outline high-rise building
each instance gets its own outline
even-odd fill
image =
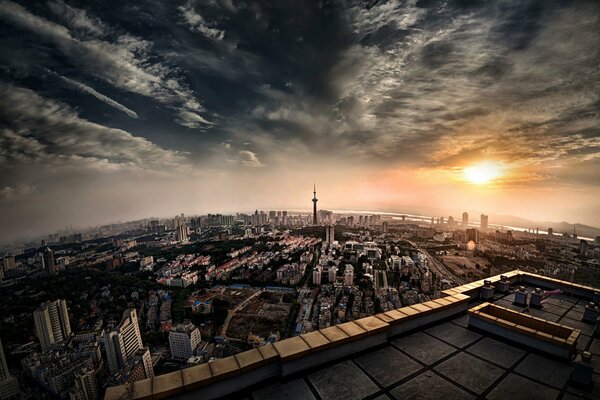
[[[321,284],[322,274],[322,270],[320,266],[316,266],[313,270],[312,276],[314,285],[319,285]]]
[[[140,350],[144,349],[143,345],[137,317],[137,313],[135,309],[128,309],[123,313],[123,318],[119,325],[112,331],[105,333],[103,338],[110,372],[114,374],[121,369],[127,367],[134,359]],[[147,357],[140,357],[144,363],[143,367],[146,373],[152,375],[152,365],[151,360]],[[148,359],[150,360],[148,365]]]
[[[487,230],[488,226],[488,215],[484,214],[481,214],[480,221],[480,227],[482,231]]]
[[[466,241],[467,243],[471,241],[473,241],[476,245],[479,241],[479,231],[475,228],[471,228],[466,230]]]
[[[463,212],[462,217],[462,226],[465,228],[469,227],[468,226],[468,214],[467,212]]]
[[[549,227],[547,231],[548,235],[551,236],[553,235],[553,228]]]
[[[330,283],[336,282],[338,269],[335,265],[330,267],[329,266],[328,275],[328,279]]]
[[[178,242],[187,242],[188,240],[188,235],[187,224],[183,223],[179,225],[178,224],[176,234],[176,238]]]
[[[581,255],[586,256],[588,251],[588,244],[587,240],[585,240],[581,239],[580,241],[579,252]]]
[[[348,226],[353,227],[354,225],[354,216],[349,216],[348,219]]]
[[[17,379],[10,375],[5,357],[2,345],[2,341],[0,339],[0,400],[15,400],[20,398],[20,392]]]
[[[332,225],[327,225],[326,228],[326,242],[328,243],[332,243],[335,239],[334,230],[334,226]]]
[[[312,198],[313,206],[313,222],[312,220],[313,225],[317,225],[318,224],[317,215],[317,204],[318,200],[316,196],[316,185],[314,185],[313,200]]]
[[[42,257],[44,269],[50,274],[52,274],[56,273],[56,268],[53,250],[48,247],[44,250]]]
[[[57,300],[50,302],[46,302],[38,309],[33,313],[37,336],[38,336],[43,353],[50,349],[52,345],[65,341],[71,334],[71,330],[66,302],[65,300]]]
[[[199,329],[189,321],[184,322],[186,323],[179,324],[172,328],[172,329],[169,333],[169,344],[172,358],[181,361],[186,361],[193,356],[201,341],[201,335]]]
[[[353,285],[354,277],[354,273],[352,265],[348,265],[345,266],[344,275],[344,284],[347,286],[351,286]]]
[[[16,264],[15,257],[13,256],[5,256],[3,260],[4,271],[9,271],[16,268]]]
[[[382,233],[388,233],[388,222],[386,221],[385,220],[382,224]]]
[[[454,220],[453,216],[449,216],[447,222],[448,226],[453,226],[454,224]]]
[[[75,374],[75,385],[69,392],[70,400],[95,400],[99,398],[97,381],[95,371],[90,368],[84,368]]]

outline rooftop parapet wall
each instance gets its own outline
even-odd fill
[[[174,397],[178,399],[215,399],[238,392],[271,378],[288,376],[378,346],[401,334],[468,310],[468,302],[479,297],[479,291],[485,282],[481,280],[444,291],[445,297],[389,311],[368,317],[304,334],[254,349],[226,358],[137,382],[107,388],[104,400],[129,399],[162,399]],[[516,270],[503,274],[513,285],[522,282],[552,288],[559,288],[583,297],[592,297],[595,289]],[[502,279],[498,275],[487,279],[494,283]]]
[[[468,295],[472,298],[478,298],[480,289],[484,286],[484,281],[489,281],[494,284],[500,281],[502,276],[506,277],[512,285],[519,283],[524,283],[533,286],[538,286],[550,289],[560,289],[576,296],[588,299],[592,299],[595,293],[599,293],[599,289],[549,277],[519,270],[515,270],[509,272],[469,283],[442,291],[444,295],[464,294]]]
[[[469,296],[458,294],[444,298],[397,309],[304,334],[204,364],[133,383],[106,388],[105,400],[128,399],[162,399],[175,397],[179,399],[193,398],[214,399],[235,393],[270,378],[288,376],[380,345],[399,334],[464,311],[468,308]]]

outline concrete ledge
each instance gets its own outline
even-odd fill
[[[302,357],[310,352],[310,347],[301,337],[297,336],[273,343],[273,345],[279,354],[282,362],[286,362]]]
[[[315,352],[320,351],[328,347],[330,347],[331,343],[320,331],[315,331],[299,335],[306,343],[310,348],[310,352]]]
[[[342,330],[337,326],[332,326],[327,328],[321,329],[319,332],[325,336],[329,341],[333,345],[340,345],[346,343],[350,341],[350,337]]]
[[[194,390],[210,384],[213,382],[211,369],[208,364],[203,364],[184,369],[183,368],[182,373],[183,383],[186,390]]]
[[[214,381],[226,379],[230,378],[240,373],[240,368],[236,359],[233,355],[225,358],[212,361],[208,362],[212,375]]]
[[[253,369],[257,368],[267,363],[264,359],[259,350],[253,349],[235,355],[236,360],[242,372],[246,372]]]
[[[352,321],[336,325],[343,331],[347,334],[351,341],[357,340],[364,336],[367,336],[368,332],[356,323]]]
[[[152,398],[155,400],[165,399],[177,394],[184,392],[182,370],[170,373],[157,376],[153,378],[152,387]]]

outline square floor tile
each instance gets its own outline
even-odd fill
[[[309,380],[316,389],[321,398],[329,400],[347,400],[354,399],[358,400],[375,393],[379,390],[376,384],[356,366],[353,362],[348,360],[320,370],[308,375]]]
[[[581,321],[583,317],[584,312],[580,310],[576,309],[572,309],[564,316],[572,320]]]
[[[569,378],[572,370],[572,367],[566,362],[562,362],[536,354],[530,354],[516,367],[514,371],[530,378],[551,386],[561,389]]]
[[[468,326],[469,316],[466,314],[452,320],[451,322],[460,326],[467,328]]]
[[[557,390],[511,373],[500,382],[486,397],[488,400],[552,400],[557,398],[560,392]]]
[[[278,383],[273,384],[258,390],[252,393],[254,400],[269,400],[282,399],[284,398],[290,400],[314,400],[315,398],[305,381],[301,378],[284,384]]]
[[[480,394],[485,390],[504,373],[504,369],[493,365],[465,353],[459,353],[434,368],[438,372],[454,381],[475,392]]]
[[[448,322],[433,327],[425,331],[436,337],[458,347],[463,347],[473,342],[481,337],[481,335],[475,332]]]
[[[549,321],[556,322],[561,318],[561,316],[544,310],[542,308],[541,310],[536,308],[531,308],[524,314],[529,314],[536,317],[544,319]]]
[[[561,324],[574,328],[581,330],[581,333],[589,336],[593,336],[594,330],[594,325],[583,322],[582,321],[574,320],[567,318],[563,318],[560,322]]]
[[[417,359],[427,365],[429,365],[450,354],[453,352],[457,351],[457,349],[433,337],[422,332],[417,332],[413,334],[394,340],[392,343],[404,351]]]
[[[509,368],[520,358],[526,353],[525,351],[499,341],[486,337],[469,348],[468,347],[467,351],[489,361],[499,365],[505,368]]]
[[[569,309],[558,305],[550,303],[544,303],[542,307],[543,311],[547,312],[560,316],[564,315],[568,310]]]
[[[578,351],[585,351],[590,340],[590,336],[584,335],[585,334],[580,334],[580,335],[577,342],[576,347]]]
[[[423,368],[422,366],[408,357],[392,346],[388,346],[381,349],[366,354],[355,359],[358,364],[372,377],[380,384],[385,387],[390,385],[402,379]]]
[[[544,300],[544,307],[548,304],[553,304],[557,306],[559,306],[563,308],[567,308],[567,309],[573,306],[574,302],[576,302],[576,298],[575,301],[567,301],[565,297],[561,297],[554,295],[549,297]],[[573,300],[575,299],[571,299],[569,300]]]
[[[402,400],[406,399],[415,400],[438,400],[442,399],[463,400],[473,399],[474,397],[457,386],[440,377],[432,371],[427,371],[404,383],[391,391],[395,399]]]
[[[506,307],[513,304],[512,299],[503,298],[495,301],[494,304],[505,307]]]

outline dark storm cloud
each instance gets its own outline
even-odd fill
[[[385,1],[259,2],[228,0],[130,1],[98,1],[56,0],[29,2],[1,0],[0,5],[0,78],[16,102],[2,104],[2,157],[18,166],[36,158],[59,164],[54,180],[69,165],[85,164],[95,171],[161,164],[161,173],[176,170],[179,162],[196,170],[251,171],[262,173],[310,158],[348,160],[368,167],[395,166],[451,168],[479,156],[538,166],[548,162],[578,165],[568,176],[572,182],[595,183],[584,167],[596,168],[599,156],[598,114],[600,107],[600,5],[595,1],[513,1],[493,2],[461,1]],[[42,187],[22,175],[0,185],[8,197],[26,196]],[[552,180],[552,174],[539,171],[539,175]]]

